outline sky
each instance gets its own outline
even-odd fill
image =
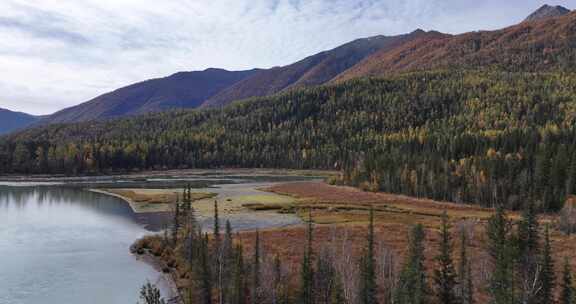
[[[129,84],[147,79],[167,76],[179,71],[203,70],[212,67],[234,70],[280,66],[292,63],[305,57],[362,37],[408,33],[418,28],[456,34],[469,31],[498,29],[517,23],[543,4],[562,5],[570,9],[576,8],[576,0],[555,1],[519,0],[0,0],[0,107],[35,114],[46,114],[87,101],[99,95]]]

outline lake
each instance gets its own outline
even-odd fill
[[[162,219],[152,215],[135,215],[127,204],[116,198],[79,189],[59,187],[14,187],[0,186],[0,304],[38,304],[87,303],[132,304],[137,302],[139,288],[148,280],[167,289],[163,277],[149,265],[136,259],[129,251],[130,245],[138,238],[159,228],[162,224]]]

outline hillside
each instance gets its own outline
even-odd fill
[[[380,76],[412,71],[442,68],[467,69],[476,69],[476,68],[534,72],[556,70],[573,70],[576,66],[576,50],[575,46],[576,36],[576,11],[559,17],[538,18],[534,21],[521,23],[501,30],[471,32],[459,35],[449,36],[440,34],[414,40],[389,50],[382,50],[368,57],[353,67],[336,77],[335,82],[369,76]]]
[[[215,95],[204,103],[202,107],[221,106],[225,105],[235,100],[271,95],[287,89],[310,86],[319,85],[327,82],[342,72],[353,66],[366,57],[380,50],[387,50],[417,38],[429,35],[421,29],[408,34],[395,36],[377,36],[353,41],[331,50],[314,55],[290,65],[260,71]]]
[[[39,119],[39,117],[19,112],[15,112],[8,110],[0,108],[0,135],[12,132],[13,131],[24,128],[30,125]]]
[[[204,71],[190,72],[180,72],[165,78],[153,79],[131,85],[97,97],[87,102],[62,110],[44,119],[40,123],[44,124],[57,123],[64,123],[105,119],[163,111],[178,108],[197,108],[201,103],[221,90],[257,72],[256,70],[232,72],[220,69],[208,69]]]
[[[423,72],[380,79],[355,80],[336,85],[291,91],[280,95],[236,103],[222,109],[170,112],[113,121],[53,126],[29,130],[0,139],[0,173],[100,173],[138,169],[244,167],[341,169],[345,173],[339,181],[369,189],[456,202],[475,203],[490,206],[501,203],[512,209],[521,208],[524,201],[535,201],[542,210],[555,210],[560,207],[567,193],[574,193],[576,188],[576,152],[574,142],[576,135],[576,76],[572,73],[522,73],[450,70],[435,72]]]

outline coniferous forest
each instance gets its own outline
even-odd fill
[[[318,245],[316,238],[317,234],[311,210],[307,212],[304,239],[299,243],[300,255],[287,257],[268,251],[259,231],[235,233],[229,221],[220,220],[218,202],[214,200],[214,216],[211,231],[203,231],[198,222],[189,189],[184,191],[183,200],[175,205],[172,224],[163,234],[144,237],[131,248],[138,255],[152,255],[164,262],[165,270],[184,283],[177,293],[181,303],[284,303],[330,304],[347,303],[374,304],[398,303],[409,304],[440,303],[444,304],[498,303],[556,303],[565,304],[574,303],[574,286],[572,280],[572,271],[566,259],[561,274],[556,271],[561,262],[554,258],[549,224],[542,224],[534,204],[528,204],[517,220],[512,221],[501,206],[495,209],[481,235],[481,247],[472,244],[469,237],[475,233],[468,228],[454,227],[453,221],[444,210],[437,230],[426,229],[423,224],[415,224],[407,232],[405,249],[401,257],[380,241],[374,226],[378,225],[375,215],[378,211],[373,206],[367,211],[368,221],[359,244],[353,244],[351,240],[333,235],[328,243]],[[148,283],[141,290],[143,304],[163,303],[158,289]],[[477,263],[482,252],[482,267],[473,267],[473,260]],[[435,233],[435,238],[427,237],[429,233]]]
[[[509,209],[522,209],[527,202],[534,202],[538,211],[559,211],[567,195],[576,191],[576,74],[565,72],[532,73],[481,70],[420,72],[382,78],[353,80],[340,84],[291,91],[280,95],[243,101],[221,109],[182,111],[169,112],[104,122],[91,122],[31,129],[0,139],[0,172],[11,174],[49,173],[54,174],[88,174],[122,172],[147,169],[242,167],[262,168],[335,169],[342,172],[341,176],[331,182],[353,185],[367,190],[388,192],[493,207],[500,204]]]

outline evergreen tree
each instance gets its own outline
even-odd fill
[[[539,226],[536,211],[532,202],[530,201],[525,208],[522,214],[522,217],[518,224],[518,230],[516,239],[517,245],[516,251],[517,271],[520,280],[519,289],[520,295],[522,303],[536,303],[538,300],[538,294],[542,287],[542,280],[540,272],[539,257]]]
[[[489,290],[492,298],[492,303],[497,304],[512,304],[514,300],[513,271],[513,260],[512,256],[513,252],[510,243],[509,233],[510,231],[510,224],[501,205],[496,208],[496,213],[489,219],[487,228],[488,240],[488,251],[491,257],[494,267],[491,278]]]
[[[243,252],[243,249],[241,245],[237,245],[235,252],[235,260],[233,274],[233,291],[231,297],[230,304],[246,304],[246,291],[245,272]]]
[[[552,250],[550,240],[550,236],[549,227],[550,226],[546,225],[545,230],[544,240],[544,244],[541,256],[541,262],[540,260],[541,270],[540,278],[541,284],[541,290],[539,294],[538,304],[550,304],[554,303],[555,276],[554,261],[552,255]]]
[[[572,271],[569,262],[568,258],[565,258],[564,262],[564,266],[563,270],[561,288],[561,293],[559,301],[560,304],[572,304],[576,303],[575,298],[575,290],[573,284]]]
[[[312,260],[313,252],[312,248],[313,234],[313,225],[312,221],[311,210],[309,210],[309,217],[307,229],[307,238],[306,245],[301,267],[301,276],[299,296],[299,303],[304,304],[314,304],[314,295],[313,291],[314,281],[314,272],[312,268]]]
[[[200,272],[201,300],[203,304],[212,304],[212,292],[213,288],[212,279],[212,272],[210,268],[209,249],[209,241],[208,234],[206,234],[202,243],[200,258]]]
[[[374,209],[372,205],[370,210],[367,243],[364,254],[360,262],[361,270],[361,304],[374,304],[378,303],[377,296],[376,274],[375,270],[376,266],[375,257],[374,220]]]
[[[161,296],[160,290],[154,285],[149,282],[147,282],[141,289],[140,294],[140,298],[143,302],[139,304],[165,304],[166,302]]]
[[[436,287],[436,296],[438,303],[447,304],[452,304],[459,303],[456,293],[456,289],[457,283],[455,270],[453,265],[452,256],[453,246],[450,231],[450,225],[448,221],[448,217],[446,211],[443,212],[442,219],[440,241],[440,252],[436,257],[437,266],[434,272],[434,280]]]
[[[213,232],[214,236],[215,244],[219,245],[220,243],[220,224],[219,219],[218,202],[216,199],[214,202],[214,221]]]
[[[260,281],[261,271],[260,267],[261,263],[260,250],[260,237],[259,232],[260,231],[256,230],[255,237],[255,241],[253,257],[251,291],[251,304],[260,304]]]
[[[412,230],[410,237],[406,260],[402,269],[394,298],[396,303],[411,304],[424,304],[429,302],[429,288],[427,284],[426,271],[424,264],[424,249],[425,233],[424,228],[421,224],[417,224]]]
[[[180,204],[178,199],[177,199],[174,205],[174,213],[172,233],[172,242],[173,246],[176,246],[178,239],[178,235],[180,228]]]
[[[474,302],[473,280],[471,268],[471,262],[469,261],[467,249],[468,243],[468,238],[466,232],[462,231],[461,236],[460,258],[459,265],[458,274],[459,292],[460,302],[463,304],[473,304]]]

